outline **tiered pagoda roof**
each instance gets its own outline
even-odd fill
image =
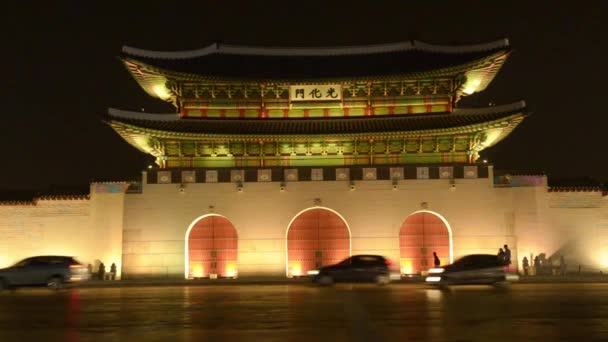
[[[171,81],[253,84],[266,83],[354,82],[370,81],[413,80],[464,75],[469,79],[458,89],[458,95],[466,95],[484,90],[504,63],[510,52],[509,40],[504,39],[484,44],[454,46],[434,45],[418,41],[410,41],[388,44],[341,47],[280,48],[272,47],[248,47],[215,43],[198,50],[171,52],[154,51],[123,47],[122,60],[127,68],[145,91],[152,96],[167,99],[171,90],[162,91],[157,87]]]
[[[311,48],[264,48],[216,44],[197,50],[177,52],[160,52],[124,47],[121,58],[132,75],[148,94],[173,103],[177,109],[176,114],[153,114],[110,109],[105,120],[127,141],[142,151],[154,155],[160,167],[199,167],[398,164],[412,163],[473,162],[483,149],[493,145],[505,137],[522,121],[526,114],[525,102],[479,109],[454,108],[460,97],[484,90],[504,63],[511,50],[507,39],[484,44],[457,46],[433,45],[417,41],[365,46]]]

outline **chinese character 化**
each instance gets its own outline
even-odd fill
[[[310,91],[309,95],[313,98],[320,98],[322,97],[322,93],[319,89],[315,88],[314,89]]]

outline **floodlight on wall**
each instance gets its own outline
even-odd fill
[[[392,182],[392,188],[393,190],[397,190],[398,188],[398,179],[393,179]]]
[[[450,188],[449,186],[450,191],[455,191],[456,189],[456,183],[454,178],[450,178],[449,182]]]
[[[237,187],[236,185],[237,192],[243,192],[243,183],[241,182],[237,182]]]
[[[184,194],[185,192],[185,184],[183,183],[181,183],[178,188],[178,192],[181,194]]]
[[[282,183],[281,181],[280,186],[279,188],[280,192],[284,192],[286,188],[286,185],[283,181]]]

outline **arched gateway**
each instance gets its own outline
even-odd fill
[[[292,221],[289,226],[287,234],[287,276],[295,276],[306,275],[308,271],[313,270],[325,265],[336,263],[350,256],[350,231],[344,219],[338,214],[330,209],[322,208],[312,208],[304,211],[298,214]]]
[[[442,264],[453,261],[452,240],[451,230],[445,219],[438,214],[430,211],[420,211],[412,214],[405,220],[400,229],[400,261],[402,274],[417,274],[428,269],[433,267],[433,252],[436,252]]]
[[[189,228],[186,234],[186,255],[185,274],[186,278],[202,278],[214,275],[218,277],[237,277],[237,271],[238,236],[236,230],[232,224],[227,218],[217,215],[206,215],[194,221]]]

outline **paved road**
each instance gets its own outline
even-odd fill
[[[419,284],[395,284],[383,287],[372,285],[340,285],[330,288],[320,288],[307,284],[286,285],[178,286],[111,288],[83,288],[54,292],[44,289],[26,289],[0,294],[0,341],[56,340],[61,341],[215,341],[414,341],[418,340],[457,341],[552,341],[556,340],[581,341],[608,339],[608,284],[518,284],[507,290],[481,286],[455,287],[448,291],[432,289]]]

